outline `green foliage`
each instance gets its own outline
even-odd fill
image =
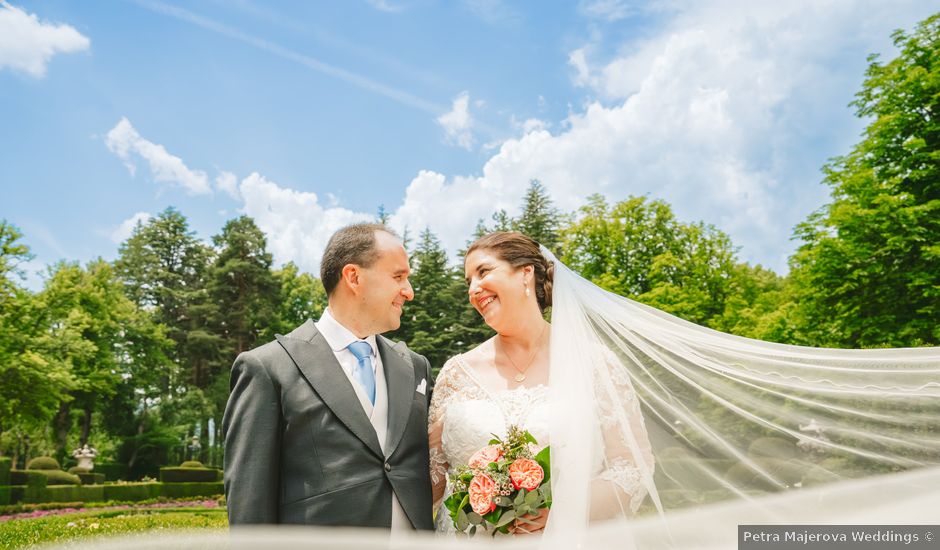
[[[224,529],[228,526],[225,509],[147,509],[143,510],[109,510],[50,516],[34,519],[4,522],[0,523],[0,550],[15,549],[51,544],[61,546],[70,543],[80,543],[87,539],[104,536],[116,536],[155,531],[190,529]]]
[[[280,269],[275,271],[274,275],[280,288],[280,301],[278,310],[276,330],[268,331],[272,337],[274,332],[282,334],[286,334],[309,319],[318,319],[327,305],[327,299],[325,291],[319,279],[308,273],[301,272],[295,264],[289,262]]]
[[[223,482],[214,480],[203,482],[167,482],[162,484],[161,495],[168,498],[179,498],[203,496],[208,497],[212,497],[224,494]]]
[[[576,219],[564,231],[563,260],[570,267],[603,288],[648,304],[696,323],[710,326],[721,322],[731,290],[728,283],[734,278],[736,266],[733,247],[728,236],[711,226],[700,224],[686,224],[676,220],[670,207],[664,202],[635,197],[610,206],[602,196],[594,194],[580,210]]]
[[[920,23],[912,33],[897,31],[893,36],[900,56],[884,64],[872,55],[864,84],[854,103],[858,116],[871,120],[862,140],[848,155],[833,159],[825,168],[825,182],[831,186],[833,200],[797,227],[796,234],[804,243],[791,260],[798,310],[794,318],[805,344],[839,347],[900,347],[940,344],[940,201],[940,13]]]
[[[88,485],[100,485],[104,484],[105,480],[105,475],[101,473],[89,472],[82,472],[74,474],[79,477],[83,486]]]
[[[165,468],[160,468],[160,481],[166,483],[212,482],[218,481],[219,475],[219,470],[212,468],[188,467],[169,467]],[[164,495],[167,496],[187,496],[185,495]]]
[[[61,469],[58,461],[51,457],[42,456],[31,459],[26,465],[27,470],[59,470]]]
[[[563,221],[563,217],[558,209],[554,207],[553,203],[547,191],[539,180],[531,180],[523,201],[522,211],[519,217],[510,221],[509,225],[512,230],[520,232],[530,237],[553,252],[558,254],[561,243],[560,229]]]
[[[60,485],[80,485],[82,480],[76,475],[65,472],[61,470],[37,470],[47,477],[47,486]]]
[[[204,466],[201,462],[193,460],[184,461],[184,462],[180,464],[179,468],[204,468]]]
[[[10,472],[12,468],[12,459],[8,457],[0,457],[0,486],[6,485],[10,485]]]
[[[161,483],[126,483],[124,484],[107,484],[103,486],[104,490],[103,500],[132,501],[138,501],[155,498],[161,496]]]
[[[105,475],[105,480],[112,481],[123,480],[128,478],[128,469],[126,464],[107,462],[95,463],[95,472]]]

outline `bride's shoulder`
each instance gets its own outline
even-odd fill
[[[469,370],[472,370],[485,361],[487,357],[491,357],[493,344],[492,339],[490,339],[463,353],[452,356],[445,362],[440,371],[439,378],[447,378],[464,374]]]

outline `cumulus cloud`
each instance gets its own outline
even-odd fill
[[[239,200],[241,197],[238,188],[238,183],[236,175],[230,172],[223,171],[215,178],[215,185],[217,189],[225,193],[235,200]]]
[[[438,117],[436,120],[440,126],[444,129],[446,138],[448,142],[470,150],[474,144],[474,140],[472,132],[473,121],[469,111],[469,96],[468,92],[464,91],[453,100],[452,110]]]
[[[153,217],[149,212],[137,212],[125,220],[111,232],[110,237],[113,243],[121,243],[128,239],[132,234],[138,223],[145,224]]]
[[[163,146],[147,140],[140,135],[127,118],[123,117],[106,135],[105,142],[109,150],[122,159],[133,176],[136,171],[139,158],[147,162],[153,179],[157,182],[180,186],[190,195],[208,194],[212,192],[207,174],[202,171],[189,169],[180,158],[169,153]]]
[[[596,93],[596,98],[568,117],[554,135],[533,122],[520,137],[503,142],[477,178],[422,172],[409,184],[404,201],[393,217],[396,224],[429,225],[452,251],[462,246],[477,220],[501,208],[516,213],[529,179],[539,178],[562,209],[575,209],[592,193],[602,193],[614,201],[636,194],[668,200],[682,219],[715,224],[741,246],[741,258],[784,271],[793,246],[789,239],[793,226],[827,199],[827,189],[820,184],[819,168],[828,157],[843,153],[857,137],[861,124],[846,105],[857,91],[868,52],[890,52],[890,33],[930,14],[918,2],[849,4],[838,2],[743,3],[720,0],[708,3],[679,4],[661,29],[640,41],[594,49],[590,43],[570,53],[569,62],[576,72],[575,82]],[[591,61],[589,52],[618,51],[611,59]]]
[[[338,207],[324,207],[315,193],[298,191],[282,187],[257,173],[253,173],[240,182],[239,190],[244,202],[241,212],[253,218],[268,238],[268,246],[277,264],[293,261],[307,271],[318,275],[321,255],[330,236],[341,227],[354,223],[374,220],[374,216]]]
[[[69,25],[41,22],[35,14],[29,14],[20,8],[13,6],[6,2],[0,0],[0,69],[6,67],[23,72],[38,79],[44,76],[49,62],[56,53],[67,53],[86,50],[90,47],[90,40]]]

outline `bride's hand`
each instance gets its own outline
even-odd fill
[[[544,529],[548,518],[549,512],[549,508],[542,508],[537,515],[531,515],[522,516],[526,521],[515,520],[509,530],[509,533],[514,535],[529,534],[540,534]]]

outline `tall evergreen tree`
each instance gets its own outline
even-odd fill
[[[210,298],[207,289],[212,250],[196,238],[185,217],[171,206],[144,224],[138,224],[130,238],[121,245],[115,265],[132,300],[140,306],[152,312],[156,320],[165,326],[167,335],[175,344],[170,357],[186,372],[184,380],[166,378],[164,385],[167,392],[179,384],[205,384],[209,365],[218,360],[221,341],[207,327],[211,319],[216,318],[218,305]]]
[[[547,191],[538,179],[532,179],[523,200],[522,213],[510,223],[512,228],[532,238],[542,245],[557,254],[561,242],[559,228],[562,224],[561,213],[554,205]]]
[[[217,256],[210,271],[209,294],[213,302],[219,306],[219,312],[215,324],[217,332],[222,339],[222,363],[228,366],[238,354],[259,344],[262,334],[275,325],[278,305],[280,301],[280,285],[271,270],[272,255],[266,250],[266,237],[249,216],[241,216],[227,222],[219,235],[212,237],[217,250]]]
[[[859,116],[871,120],[861,140],[848,155],[834,159],[825,167],[825,182],[832,187],[833,201],[815,213],[795,231],[804,244],[790,261],[797,290],[800,323],[805,343],[841,347],[919,346],[940,344],[940,222],[940,13],[921,22],[911,33],[896,31],[894,42],[901,54],[890,62],[881,63],[876,56],[870,57],[866,80],[853,103]]]

